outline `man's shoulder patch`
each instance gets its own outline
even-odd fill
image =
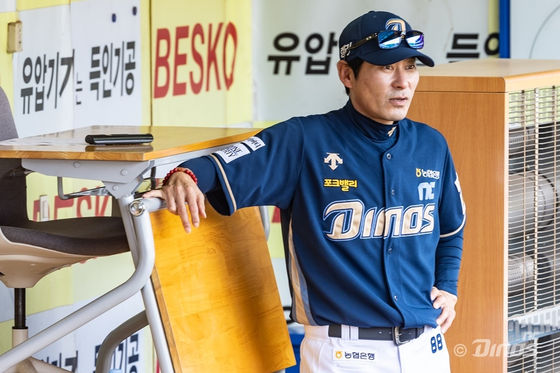
[[[241,157],[250,153],[246,146],[245,146],[240,143],[236,143],[214,153],[223,159],[225,163],[229,163]]]
[[[241,142],[246,145],[253,151],[255,151],[265,146],[265,144],[263,140],[257,137],[250,137],[250,138],[244,141]]]

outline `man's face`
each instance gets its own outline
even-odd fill
[[[355,109],[362,114],[382,124],[391,124],[404,118],[407,114],[412,99],[419,80],[419,76],[415,58],[409,58],[387,66],[379,66],[364,62],[361,67],[357,78],[351,72],[348,79],[350,85],[350,98]]]

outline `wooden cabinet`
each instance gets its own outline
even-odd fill
[[[503,372],[552,372],[560,368],[560,232],[559,199],[560,165],[560,103],[560,60],[528,60],[488,59],[467,61],[420,69],[420,82],[407,117],[434,126],[446,137],[453,155],[467,206],[467,220],[456,319],[446,336],[454,373]]]

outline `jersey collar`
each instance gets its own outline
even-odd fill
[[[362,133],[371,140],[377,142],[391,142],[391,145],[395,143],[398,136],[398,126],[399,122],[390,125],[382,124],[371,119],[358,112],[353,106],[350,99],[344,107],[353,123],[358,129]]]

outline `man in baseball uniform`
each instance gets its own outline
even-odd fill
[[[145,196],[165,198],[169,211],[179,215],[187,232],[199,225],[200,217],[205,217],[204,196],[218,212],[228,215],[245,206],[274,205],[281,210],[282,231],[292,298],[291,319],[305,326],[305,337],[301,346],[301,372],[341,373],[346,372],[449,372],[449,357],[443,334],[453,322],[465,220],[465,209],[458,177],[446,141],[440,133],[427,125],[409,120],[406,115],[419,80],[417,61],[433,67],[433,60],[419,51],[424,46],[424,35],[394,13],[373,10],[352,21],[342,32],[339,39],[340,59],[337,66],[340,79],[350,98],[344,107],[324,114],[293,118],[264,130],[254,137],[208,156],[186,161],[168,174],[161,189],[148,192]]]

